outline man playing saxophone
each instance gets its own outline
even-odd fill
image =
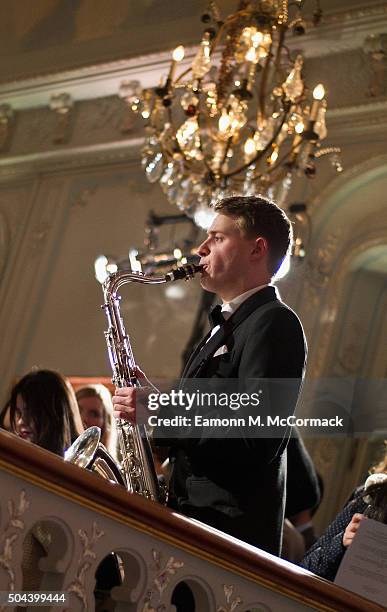
[[[291,248],[292,230],[290,222],[284,212],[271,201],[264,198],[234,196],[221,201],[214,207],[217,214],[208,232],[208,236],[198,249],[202,268],[201,285],[205,290],[216,293],[222,302],[220,314],[212,330],[196,348],[188,361],[183,377],[188,381],[204,379],[210,383],[230,379],[237,381],[242,389],[256,390],[258,380],[293,380],[296,390],[280,400],[282,414],[292,415],[305,369],[306,347],[302,326],[295,313],[280,300],[278,292],[271,282]],[[169,455],[172,468],[169,507],[276,555],[280,555],[285,499],[286,471],[286,448],[289,430],[285,428],[272,437],[260,436],[250,439],[243,436],[227,437],[177,438],[169,441]],[[116,417],[132,420],[136,410],[136,389],[124,387],[116,390],[113,400]]]

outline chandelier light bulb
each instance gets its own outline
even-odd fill
[[[316,100],[320,101],[324,98],[325,94],[325,89],[323,85],[324,84],[319,83],[314,89],[313,92],[313,96],[314,100]]]
[[[218,126],[220,131],[223,133],[227,131],[230,127],[231,123],[231,120],[227,112],[223,112],[219,120]]]
[[[309,119],[314,122],[316,120],[321,103],[321,102],[324,98],[325,94],[325,90],[323,85],[320,83],[314,88],[313,93],[313,103],[312,105]]]
[[[254,47],[259,47],[261,44],[263,40],[263,34],[259,31],[258,31],[252,35],[251,40]]]
[[[168,76],[167,83],[168,84],[172,81],[176,67],[177,63],[181,61],[184,57],[184,52],[185,54],[184,48],[181,44],[180,46],[176,47],[173,52],[172,55],[172,61],[170,69]]]
[[[179,62],[183,60],[185,53],[185,51],[184,46],[180,45],[181,46],[176,47],[173,52],[172,57],[175,62]]]
[[[268,157],[268,162],[271,166],[272,165],[277,161],[279,155],[278,148],[274,148],[269,158]]]
[[[245,59],[249,62],[256,62],[257,57],[256,54],[256,50],[254,46],[252,46],[247,52],[245,56]]]
[[[250,156],[256,152],[256,148],[254,139],[251,137],[247,139],[244,145],[244,151],[247,156]]]
[[[295,131],[297,134],[301,134],[304,130],[304,123],[301,121],[299,121],[295,126]]]

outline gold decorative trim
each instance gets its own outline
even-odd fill
[[[139,532],[148,535],[188,553],[198,558],[235,574],[263,587],[302,603],[312,605],[321,612],[336,612],[338,610],[295,591],[291,588],[279,585],[272,580],[266,579],[249,570],[245,570],[230,562],[220,559],[216,556],[206,552],[177,538],[161,532],[130,517],[121,515],[117,512],[91,500],[85,498],[69,490],[65,490],[57,485],[31,473],[24,469],[5,462],[0,458],[0,468],[7,472],[18,476],[31,483],[76,503],[83,507],[97,512],[120,523],[130,527]]]

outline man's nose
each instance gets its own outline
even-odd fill
[[[197,249],[197,254],[202,257],[206,256],[209,253],[208,240],[207,238],[203,243],[201,243]]]

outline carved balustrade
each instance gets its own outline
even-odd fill
[[[176,586],[183,581],[191,591],[197,612],[278,612],[316,610],[376,612],[382,608],[272,556],[227,536],[198,522],[189,519],[136,495],[130,495],[122,488],[105,481],[96,475],[69,464],[48,452],[5,432],[0,432],[0,591],[23,590],[22,564],[25,568],[26,545],[32,537],[37,539],[44,554],[37,557],[32,569],[41,591],[66,591],[70,601],[62,608],[52,606],[52,610],[94,610],[95,574],[102,560],[114,550],[120,560],[122,584],[112,589],[110,607],[103,608],[124,612],[171,612],[176,609],[171,602]]]

